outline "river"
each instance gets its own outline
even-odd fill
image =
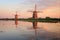
[[[15,21],[4,21],[0,20],[0,40],[56,40],[60,39],[60,23],[50,23],[36,22],[28,22],[22,21],[18,21],[18,24],[16,26]],[[35,27],[37,27],[36,31],[35,29],[34,26]]]

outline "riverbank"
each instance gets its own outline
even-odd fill
[[[60,22],[60,19],[54,19],[50,18],[52,19],[48,18],[50,19],[45,18],[41,18],[37,19],[29,18],[27,19],[21,18],[16,20],[20,21],[24,21],[33,22],[45,22],[56,23]],[[16,19],[12,18],[10,19],[6,18],[4,19],[0,19],[1,20],[13,20],[14,21]]]

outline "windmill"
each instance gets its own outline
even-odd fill
[[[18,15],[16,10],[15,19],[15,24],[17,28],[18,22]]]
[[[38,12],[42,13],[42,11],[37,11],[37,7],[35,3],[35,6],[34,11],[28,11],[33,13],[33,18],[36,19],[38,18],[37,13],[40,13]]]

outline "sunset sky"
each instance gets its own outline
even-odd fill
[[[14,12],[18,11],[19,18],[27,18],[32,17],[32,14],[34,13],[30,12],[27,12],[31,10],[32,12],[34,10],[34,5],[37,4],[37,9],[38,11],[42,11],[44,13],[38,13],[38,17],[47,17],[47,16],[55,18],[60,18],[60,0],[0,0],[0,18],[14,18],[14,16],[16,13]]]

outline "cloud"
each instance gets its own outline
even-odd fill
[[[37,5],[39,10],[40,9],[44,9],[48,7],[54,7],[55,6],[60,7],[60,0],[26,0],[26,2],[25,0],[26,4],[34,6],[35,2]]]
[[[43,1],[39,1],[37,2],[40,7],[45,7],[43,8],[55,6],[60,6],[60,0],[41,0]]]

